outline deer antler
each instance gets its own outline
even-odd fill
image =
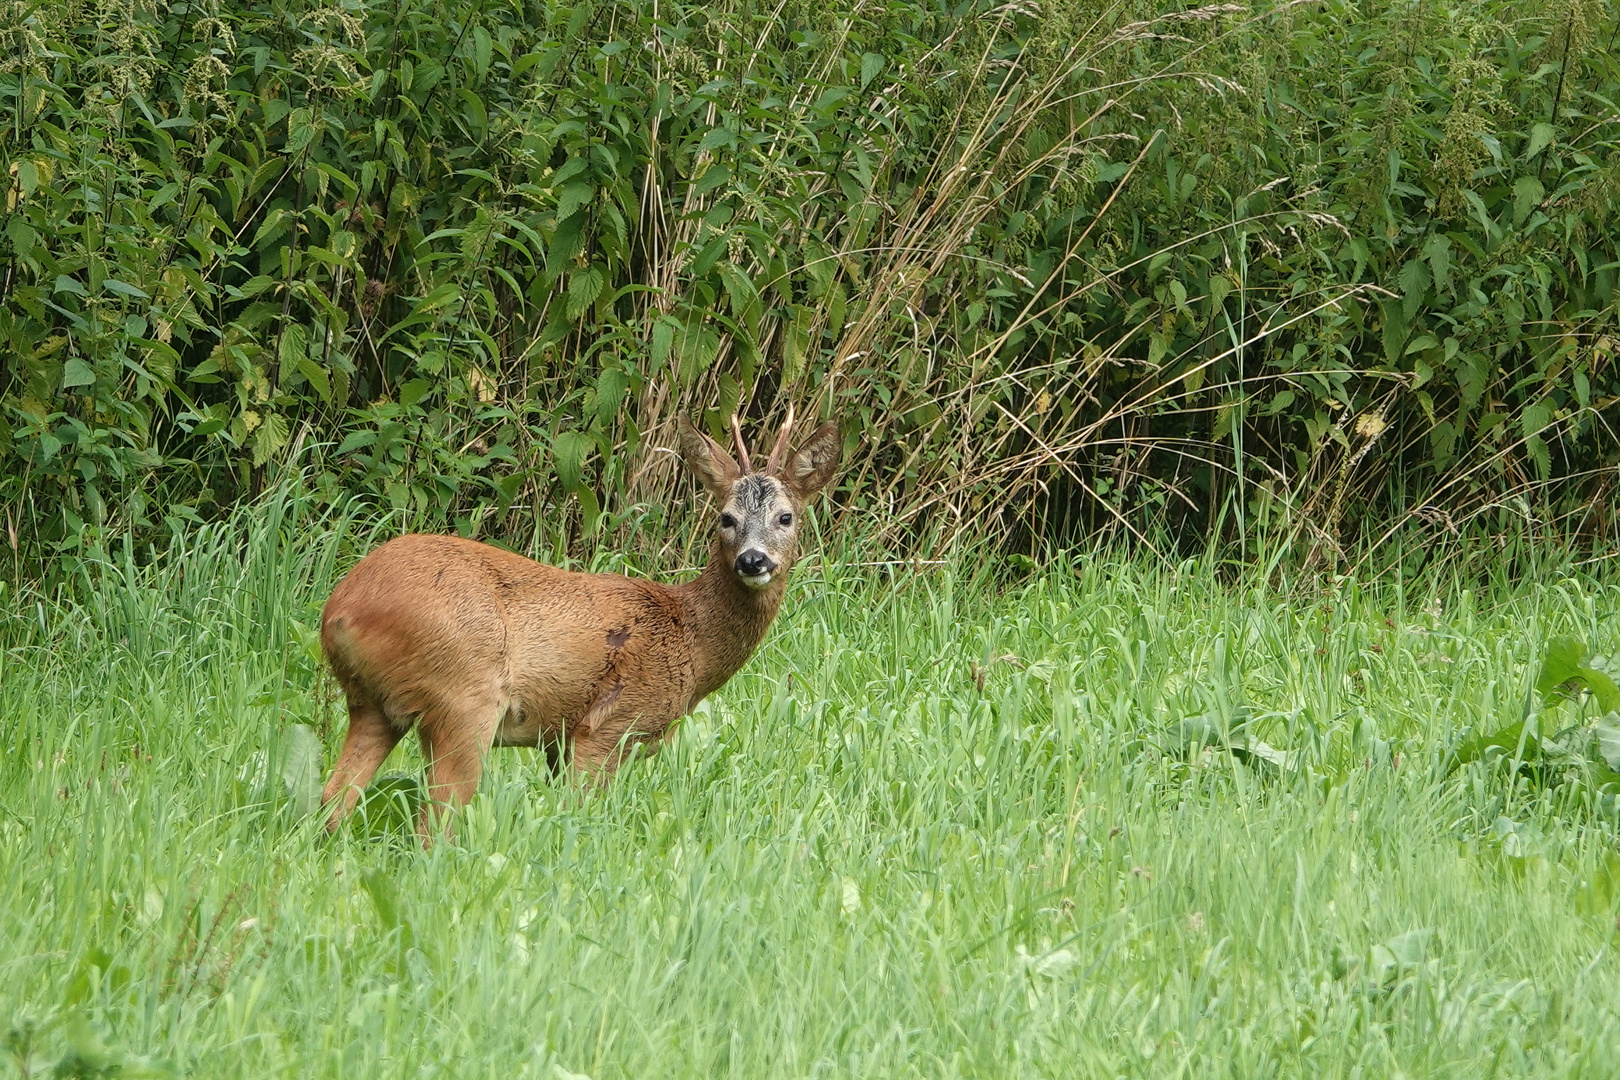
[[[742,473],[746,475],[752,471],[750,457],[741,433],[737,415],[733,413],[730,418],[730,425],[738,452],[740,465]]]
[[[790,401],[788,408],[787,415],[774,446],[769,456],[765,471],[773,475],[777,474],[782,464],[782,455],[787,446],[793,421],[793,407]]]

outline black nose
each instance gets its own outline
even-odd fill
[[[738,574],[747,577],[756,577],[763,574],[774,572],[777,565],[763,550],[753,548],[744,551],[737,556],[735,563],[735,569]]]

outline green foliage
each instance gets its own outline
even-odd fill
[[[367,495],[426,523],[526,540],[543,514],[561,544],[635,519],[669,496],[668,421],[689,407],[718,435],[732,410],[763,423],[786,408],[842,417],[848,433],[844,501],[905,527],[1216,529],[1229,505],[1250,516],[1298,515],[1332,549],[1344,521],[1365,530],[1415,510],[1444,532],[1503,499],[1540,491],[1554,510],[1601,498],[1617,451],[1606,414],[1615,401],[1616,63],[1598,0],[1308,4],[1209,7],[1165,15],[1141,2],[804,4],[531,2],[450,10],[432,2],[86,0],[53,6],[6,0],[0,80],[0,211],[0,493],[14,550],[105,551],[107,536],[157,537],[259,490],[269,472],[296,464],[327,498]]]
[[[1604,412],[1614,400],[1616,230],[1610,227],[1620,168],[1612,101],[1620,71],[1596,35],[1613,17],[1603,4],[1572,0],[1556,5],[1331,4],[1292,9],[1269,23],[1275,33],[1244,38],[1229,70],[1245,93],[1213,95],[1183,114],[1186,133],[1166,143],[1153,186],[1132,187],[1122,205],[1142,237],[1130,254],[1141,259],[1180,243],[1175,261],[1155,265],[1126,292],[1156,298],[1143,309],[1167,340],[1160,350],[1204,384],[1226,387],[1216,401],[1243,414],[1215,424],[1211,436],[1233,440],[1235,469],[1271,480],[1330,532],[1338,527],[1349,469],[1379,510],[1440,509],[1451,528],[1506,492],[1527,491],[1557,475],[1581,480],[1564,491],[1591,495],[1591,469],[1618,460]],[[1252,464],[1243,463],[1237,427],[1253,410]],[[1247,348],[1256,327],[1294,324]],[[1403,484],[1376,495],[1393,472]],[[1210,231],[1189,237],[1188,218]]]
[[[1608,658],[1596,658],[1580,638],[1562,635],[1549,641],[1523,718],[1492,733],[1479,733],[1459,746],[1452,758],[1452,768],[1480,761],[1495,764],[1506,762],[1510,772],[1524,775],[1540,786],[1570,788],[1577,796],[1583,789],[1594,794],[1608,811],[1620,808],[1620,688],[1607,670]],[[1562,705],[1574,702],[1580,709],[1576,723],[1564,726],[1557,722]]]

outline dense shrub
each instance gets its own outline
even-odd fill
[[[717,434],[733,409],[763,426],[787,407],[844,417],[850,466],[840,500],[894,528],[1169,529],[1193,537],[1257,515],[1304,528],[1323,551],[1415,516],[1443,531],[1506,499],[1551,512],[1602,507],[1614,469],[1616,133],[1613,16],[1600,1],[1219,4],[1179,11],[1093,0],[846,3],[441,3],[436,0],[98,0],[47,5],[0,0],[0,162],[10,179],[0,231],[0,493],[13,543],[72,551],[214,514],[293,461],[332,496],[371,492],[430,524],[565,541],[660,506],[674,474],[660,446],[677,409],[696,410]]]

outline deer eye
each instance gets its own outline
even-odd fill
[[[779,525],[785,527],[791,526],[793,522],[793,515],[790,513],[783,513],[779,518]]]
[[[733,529],[736,525],[736,519],[729,513],[722,513],[720,517],[720,524],[723,529]]]

